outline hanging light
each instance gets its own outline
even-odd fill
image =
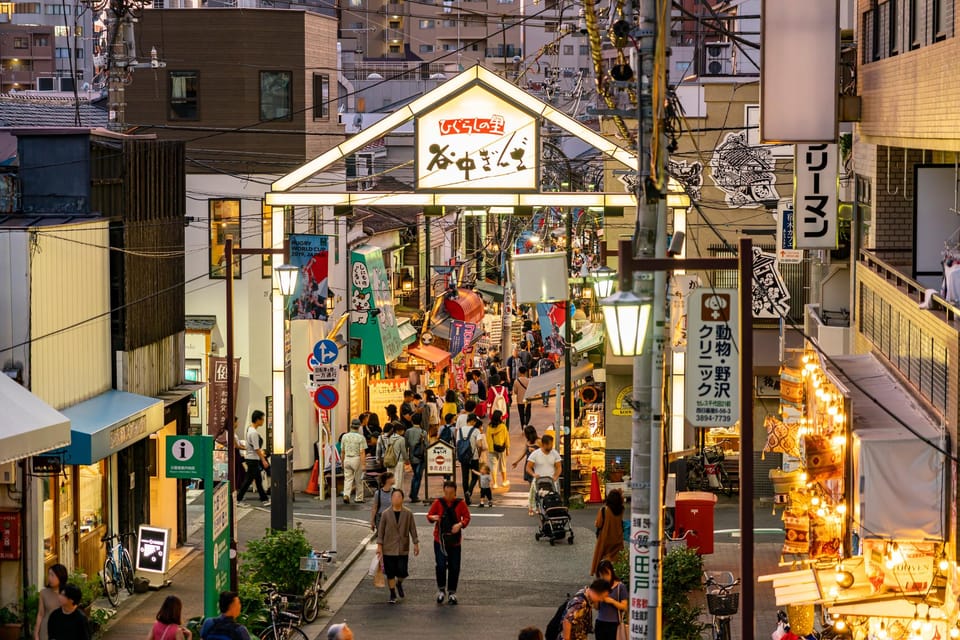
[[[328,290],[327,299],[326,297],[325,306],[326,312],[328,316],[332,315],[334,313],[337,300],[333,293]]]
[[[401,279],[401,292],[408,293],[413,291],[414,285],[414,281],[413,277],[408,273],[410,272],[405,272]]]
[[[652,311],[652,300],[648,298],[641,298],[629,291],[622,291],[600,300],[600,304],[607,336],[610,341],[612,351],[615,356],[633,356],[641,354],[646,336]]]
[[[283,264],[275,268],[277,280],[277,286],[283,296],[291,296],[296,288],[299,272],[299,268],[295,266],[287,264]]]
[[[613,293],[613,289],[616,279],[616,271],[605,265],[603,265],[591,271],[590,276],[593,283],[593,288],[597,298],[601,299],[609,297]]]

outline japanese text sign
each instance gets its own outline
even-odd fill
[[[776,259],[778,264],[801,263],[803,259],[803,250],[794,249],[795,244],[796,222],[792,200],[780,200],[778,204],[777,250]]]
[[[758,247],[753,247],[752,303],[753,317],[758,318],[779,318],[787,315],[790,311],[790,293],[780,273],[775,255],[761,251]]]
[[[838,172],[837,144],[796,145],[794,208],[796,218],[795,242],[794,249],[808,249],[837,248]]]
[[[474,86],[419,117],[416,126],[416,178],[418,190],[439,191],[449,190],[502,189],[517,191],[535,191],[538,186],[538,130],[536,117],[485,88]]]
[[[688,340],[685,376],[686,417],[693,425],[699,427],[729,427],[739,420],[739,330],[737,290],[700,288],[691,293],[688,298]]]

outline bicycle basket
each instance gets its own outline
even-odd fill
[[[731,616],[736,614],[738,610],[739,600],[739,593],[719,594],[721,593],[706,593],[708,611],[710,615],[719,616]]]
[[[315,556],[299,557],[300,570],[307,572],[318,572],[320,569],[319,564],[320,558]]]

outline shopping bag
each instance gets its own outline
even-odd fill
[[[617,632],[617,640],[629,640],[629,633],[627,625],[628,624],[622,623],[618,625]]]
[[[387,586],[387,581],[383,569],[382,564],[378,562],[376,571],[373,582],[376,588],[383,588]]]
[[[372,560],[369,566],[368,572],[368,576],[375,577],[377,570],[380,565],[380,560],[379,556],[375,555]]]

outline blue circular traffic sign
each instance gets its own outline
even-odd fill
[[[317,388],[314,393],[313,396],[315,404],[318,408],[329,410],[336,406],[339,400],[339,394],[336,388],[328,385],[324,385]]]
[[[332,364],[337,358],[339,354],[339,349],[334,341],[328,339],[324,339],[319,341],[314,345],[313,354],[317,361],[322,365]]]

